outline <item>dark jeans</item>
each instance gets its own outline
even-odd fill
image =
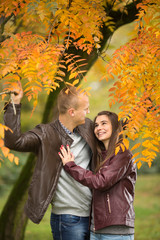
[[[90,239],[89,224],[89,217],[81,217],[68,214],[56,215],[58,214],[51,213],[50,223],[54,240],[88,240]]]

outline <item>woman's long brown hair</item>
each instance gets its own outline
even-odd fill
[[[102,111],[98,113],[94,120],[94,125],[98,116],[104,115],[108,117],[111,122],[112,128],[112,133],[110,138],[106,156],[105,159],[102,159],[102,151],[106,149],[105,148],[103,142],[97,139],[97,148],[98,154],[96,166],[95,172],[97,172],[100,168],[107,160],[108,159],[115,153],[116,144],[122,141],[123,136],[120,133],[122,130],[121,122],[118,120],[118,116],[116,113],[108,111]]]

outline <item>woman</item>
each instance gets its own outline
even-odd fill
[[[94,121],[94,132],[97,139],[97,146],[98,154],[96,168],[94,174],[92,171],[86,170],[76,165],[74,161],[74,157],[70,151],[68,144],[66,150],[62,145],[59,154],[63,162],[64,168],[72,177],[82,184],[92,189],[93,193],[92,215],[91,222],[91,240],[112,240],[122,240],[134,240],[134,222],[135,216],[133,204],[134,196],[134,191],[136,179],[136,166],[133,162],[131,152],[126,149],[120,149],[118,153],[115,156],[115,149],[118,144],[122,144],[121,125],[117,115],[115,113],[107,111],[101,111],[96,117]]]

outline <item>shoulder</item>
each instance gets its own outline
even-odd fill
[[[89,129],[93,128],[93,121],[91,119],[87,118],[85,118],[85,123],[81,125],[80,125],[76,127],[80,130],[83,129]]]
[[[77,127],[81,133],[81,131],[85,131],[87,133],[88,132],[90,134],[94,133],[93,132],[93,121],[88,118],[86,118],[85,121],[85,123],[81,125],[80,125]]]
[[[91,119],[87,118],[86,117],[85,122],[86,127],[87,125],[92,126],[93,126],[93,121]]]
[[[115,154],[110,158],[110,162],[115,161],[115,160],[124,164],[125,163],[129,163],[132,159],[133,154],[131,152],[129,149],[127,149],[124,151],[120,150],[117,154]]]
[[[133,155],[131,151],[128,149],[123,150],[125,151],[120,150],[117,154],[118,157],[123,158],[124,157],[128,159],[131,159]]]
[[[46,135],[49,134],[54,134],[56,131],[55,132],[56,124],[55,122],[47,123],[46,124],[42,123],[38,124],[36,127],[29,131],[35,134],[39,137],[41,138],[41,137]]]

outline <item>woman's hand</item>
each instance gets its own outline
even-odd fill
[[[70,151],[69,145],[67,145],[67,150],[65,149],[63,145],[62,145],[60,149],[61,152],[58,153],[63,163],[63,165],[64,165],[69,162],[72,161],[74,161],[74,157],[72,153]]]

